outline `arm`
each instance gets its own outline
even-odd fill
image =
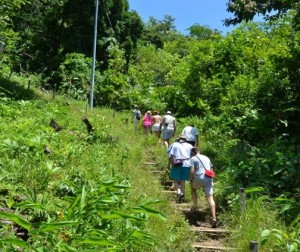
[[[176,121],[174,117],[174,131],[173,138],[175,136],[176,132]]]
[[[173,163],[173,155],[170,155],[169,160],[168,158],[168,163],[167,168],[170,169],[170,168]]]
[[[163,118],[161,121],[159,130],[161,133],[162,126],[164,122],[165,119]]]

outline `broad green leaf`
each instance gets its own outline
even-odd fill
[[[110,241],[106,239],[101,239],[93,237],[88,237],[83,240],[79,241],[79,243],[90,244],[100,245],[109,246],[114,246],[118,245],[118,243],[111,241]]]
[[[10,210],[12,206],[15,202],[13,198],[11,197],[10,196],[7,202],[6,201],[6,205],[7,205]]]
[[[132,208],[136,210],[141,211],[150,215],[158,218],[164,221],[168,220],[167,219],[161,212],[151,208],[144,206],[140,206],[138,207]]]
[[[153,205],[153,204],[166,203],[166,201],[158,200],[153,200],[155,201],[146,202],[148,203],[144,204],[144,206]]]
[[[56,222],[50,223],[42,223],[42,224],[38,231],[49,231],[54,230],[59,228],[63,228],[68,226],[72,226],[80,224],[80,222],[76,221],[65,221],[63,222],[58,222],[54,223]]]
[[[268,237],[265,237],[261,239],[260,244],[263,245],[268,241]]]
[[[264,188],[262,187],[251,187],[246,189],[245,188],[245,193],[247,193],[260,192],[264,191]]]
[[[116,180],[101,180],[102,183],[107,186],[110,186],[116,183]]]
[[[133,219],[139,221],[145,221],[145,219],[133,216],[120,211],[111,211],[111,214],[101,214],[101,218],[109,220],[114,219]]]
[[[69,208],[68,207],[67,214],[68,216],[72,216],[74,212],[74,209],[76,209],[77,205],[81,198],[81,195],[77,195],[76,199],[74,201]]]
[[[283,241],[283,239],[282,235],[281,235],[277,233],[274,234],[274,235],[278,240]]]
[[[101,180],[101,184],[99,190],[99,191],[103,191],[107,188],[113,187],[116,182],[115,180],[107,180],[105,181]]]
[[[146,238],[154,241],[156,239],[153,237],[154,236],[146,232],[139,230],[135,229],[132,235],[132,236],[138,238]]]
[[[269,236],[271,232],[269,229],[265,229],[265,231],[264,229],[261,235],[263,237]]]
[[[61,243],[59,246],[59,251],[64,252],[77,252],[79,251],[75,248],[68,245],[64,243]]]
[[[281,214],[292,209],[293,209],[294,206],[291,204],[286,204],[281,208],[280,213]]]
[[[131,188],[131,184],[116,184],[112,187],[119,189],[124,189]]]
[[[117,197],[114,195],[110,196],[105,196],[101,197],[99,200],[96,201],[99,203],[107,204],[108,203],[114,203],[118,202],[118,197]]]
[[[24,228],[29,231],[30,231],[31,227],[32,227],[30,221],[29,223],[26,219],[22,218],[19,216],[13,213],[0,212],[0,217],[11,220],[12,221],[16,223]]]
[[[46,209],[40,204],[36,203],[20,202],[21,203],[16,203],[12,206],[22,208],[28,208],[37,210],[41,210],[42,211]]]
[[[80,204],[80,209],[82,210],[85,206],[85,202],[86,196],[87,194],[85,188],[85,184],[82,189],[81,199]]]
[[[0,244],[2,243],[11,245],[15,245],[20,247],[30,249],[30,246],[24,241],[17,239],[5,239],[1,240],[0,238]]]

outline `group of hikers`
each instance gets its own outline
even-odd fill
[[[185,199],[185,185],[186,181],[190,181],[191,189],[191,193],[193,204],[190,211],[199,211],[197,199],[197,189],[203,189],[209,205],[211,214],[211,224],[214,229],[217,225],[216,216],[216,207],[213,195],[213,178],[212,163],[208,157],[200,153],[199,147],[199,140],[198,131],[192,123],[185,127],[172,144],[170,141],[176,135],[176,120],[171,111],[167,111],[164,116],[160,116],[157,111],[152,112],[148,110],[143,117],[137,105],[134,105],[134,109],[132,115],[132,121],[136,133],[141,120],[145,135],[155,133],[160,141],[161,138],[167,150],[168,161],[167,166],[170,171],[170,177],[173,181],[174,190],[177,192],[177,203],[182,203]]]

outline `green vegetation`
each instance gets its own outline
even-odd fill
[[[84,103],[77,102],[67,105],[64,99],[48,100],[45,96],[38,99],[27,101],[23,100],[13,101],[8,98],[1,98],[1,161],[0,192],[1,204],[0,219],[13,221],[18,227],[18,232],[14,232],[16,226],[1,224],[1,248],[7,251],[14,251],[18,245],[28,251],[82,251],[98,249],[112,251],[136,251],[142,249],[143,251],[170,250],[177,248],[188,248],[191,241],[187,223],[173,212],[166,197],[161,193],[162,188],[158,182],[142,163],[149,157],[147,151],[139,147],[146,144],[144,138],[134,137],[132,128],[124,125],[123,118],[127,118],[129,114],[117,114],[114,119],[112,110],[104,109],[86,113]],[[95,130],[89,135],[80,117],[88,116]],[[62,131],[57,132],[49,125],[52,118],[62,126]],[[45,144],[50,152],[47,156],[44,152]],[[160,148],[163,155],[164,149]]]
[[[101,1],[95,80],[94,99],[95,108],[91,111],[87,108],[91,73],[94,8],[94,1],[11,1],[5,0],[0,8],[0,105],[1,122],[0,167],[0,219],[16,224],[0,224],[1,246],[8,251],[13,251],[18,246],[29,250],[86,251],[96,249],[119,250],[168,251],[188,248],[192,240],[185,221],[174,212],[163,195],[159,184],[143,165],[144,161],[155,159],[160,169],[164,169],[165,157],[164,149],[159,148],[151,138],[133,137],[132,129],[124,124],[133,104],[137,102],[142,112],[149,110],[171,110],[178,120],[178,131],[193,120],[200,133],[201,151],[210,157],[217,172],[216,189],[219,217],[234,232],[228,244],[244,251],[250,240],[259,240],[261,251],[299,251],[300,207],[300,133],[299,64],[300,60],[299,1],[228,1],[228,10],[236,16],[225,23],[241,24],[227,35],[198,24],[189,27],[190,35],[184,35],[177,31],[172,17],[166,15],[163,20],[150,19],[145,25],[136,12],[129,11],[128,1]],[[255,23],[241,23],[251,20],[256,13],[266,14],[274,12],[269,22]],[[238,188],[245,188],[247,193],[246,213],[241,214]],[[89,134],[81,118],[87,116],[95,130]],[[62,128],[56,131],[49,125],[53,118]]]

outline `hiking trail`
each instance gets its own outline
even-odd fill
[[[226,240],[229,239],[229,232],[219,221],[216,228],[211,228],[210,217],[210,211],[204,196],[198,196],[199,204],[199,211],[191,211],[191,203],[188,199],[182,203],[176,203],[176,191],[171,189],[172,181],[167,179],[168,177],[168,170],[161,170],[157,169],[158,165],[153,160],[150,162],[144,162],[145,166],[149,167],[149,171],[159,180],[162,187],[162,192],[167,194],[167,198],[178,214],[183,214],[190,227],[191,230],[194,235],[193,251],[209,252],[228,251],[233,251],[233,249],[226,247]],[[188,183],[185,185],[188,187]]]

